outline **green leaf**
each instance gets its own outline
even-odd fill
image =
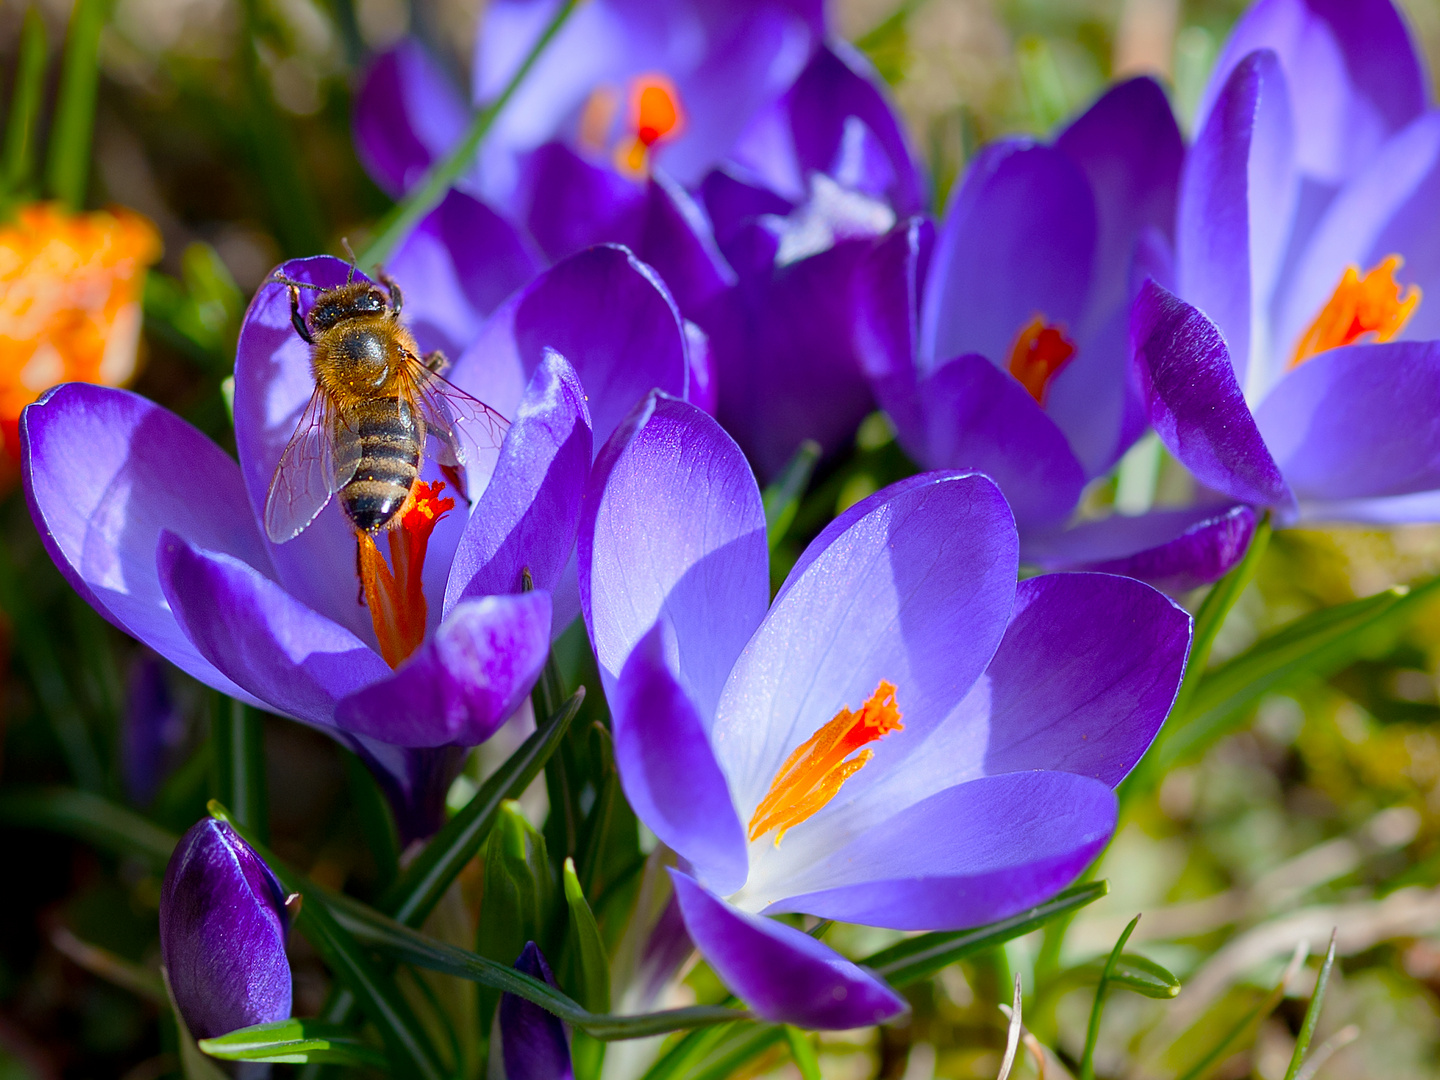
[[[769,548],[773,551],[787,533],[797,514],[801,500],[823,450],[815,440],[805,439],[779,475],[762,493]]]
[[[100,35],[106,18],[105,0],[77,0],[72,12],[68,31],[58,99],[49,139],[46,184],[49,194],[74,209],[80,209],[84,204],[89,172],[90,150],[98,84]]]
[[[885,19],[852,42],[871,61],[882,78],[890,85],[896,85],[904,79],[910,65],[912,51],[910,46],[908,22],[913,11],[919,6],[920,0],[904,0]]]
[[[1224,1061],[1233,1048],[1247,1033],[1256,1030],[1273,1011],[1284,996],[1287,984],[1303,962],[1306,948],[1303,944],[1297,950],[1280,979],[1255,1008],[1247,1013],[1223,1035],[1221,1039],[1188,1070],[1184,1073],[1180,1080],[1199,1080]]]
[[[1184,716],[1177,714],[1163,743],[1151,757],[1160,772],[1182,761],[1195,758],[1240,722],[1261,696],[1292,686],[1303,678],[1324,678],[1385,643],[1440,591],[1440,577],[1411,589],[1397,588],[1303,616],[1208,673],[1199,685]]]
[[[586,900],[576,873],[573,860],[566,858],[563,871],[563,886],[568,918],[563,954],[561,980],[589,1012],[608,1013],[610,1002],[610,982],[609,961],[593,914]]]
[[[296,920],[297,926],[321,956],[334,975],[352,991],[360,1009],[381,1034],[399,1071],[428,1080],[441,1080],[446,1075],[415,1014],[392,980],[378,969],[353,935],[338,922],[325,902],[301,902]],[[224,806],[213,800],[208,804],[212,816],[230,820],[276,875],[288,892],[299,893],[304,901],[318,900],[313,884],[278,860],[251,831],[229,818]]]
[[[374,1068],[388,1071],[388,1060],[381,1051],[365,1042],[359,1033],[350,1029],[314,1020],[292,1019],[246,1027],[215,1038],[200,1040],[197,1047],[210,1056],[227,1060],[284,1063],[320,1062]]]
[[[269,832],[262,718],[258,711],[242,702],[219,694],[213,716],[211,737],[215,743],[216,795],[234,821],[268,844]]]
[[[1102,880],[1072,887],[1043,904],[996,923],[970,930],[928,933],[904,940],[861,961],[875,970],[893,986],[902,987],[932,975],[952,963],[985,951],[1035,930],[1055,919],[1069,914],[1108,894],[1108,883]]]
[[[1080,1080],[1094,1080],[1093,1054],[1097,1042],[1107,991],[1124,948],[1140,919],[1138,914],[1125,928],[1109,955],[1100,976],[1093,1001],[1085,1043],[1080,1064]]]
[[[1336,954],[1336,934],[1333,930],[1328,949],[1317,978],[1316,986],[1306,1011],[1302,1024],[1284,1080],[1296,1080],[1315,1033]]]
[[[370,770],[358,756],[348,751],[342,750],[350,795],[366,845],[375,863],[381,889],[389,888],[399,874],[400,845],[397,826],[389,803]]]
[[[379,906],[405,925],[418,925],[427,917],[448,887],[480,849],[505,799],[517,799],[540,771],[560,743],[585,698],[582,686],[555,715],[543,724],[482,785],[470,801],[435,836],[382,899]]]
[[[371,268],[384,261],[398,244],[443,198],[453,183],[465,172],[479,147],[501,113],[522,84],[537,61],[577,7],[580,0],[564,0],[499,95],[473,117],[464,136],[447,156],[434,164],[421,181],[379,223],[374,237],[360,253],[359,264],[364,268]]]
[[[535,941],[545,951],[549,950],[549,933],[556,916],[556,881],[543,835],[526,820],[517,802],[506,800],[485,845],[483,896],[476,937],[476,952],[505,966],[514,964],[528,941]],[[481,1025],[486,1031],[499,999],[499,992],[486,987],[480,998]]]
[[[783,1030],[793,1061],[803,1080],[823,1080],[819,1065],[815,1047],[809,1034],[791,1025],[784,1025]]]
[[[1133,954],[1123,954],[1115,963],[1109,975],[1109,983],[1153,999],[1168,999],[1176,997],[1182,987],[1179,979],[1162,966],[1145,957]],[[1105,963],[1098,962],[1081,969],[1077,974],[1083,977],[1099,980],[1104,973]]]
[[[139,857],[157,871],[164,869],[179,838],[140,815],[104,797],[76,789],[14,787],[0,793],[0,820],[12,826],[39,828],[75,837],[118,855]]]
[[[36,141],[43,95],[47,56],[47,41],[44,21],[37,7],[32,4],[26,11],[21,34],[11,106],[4,137],[3,159],[0,163],[0,189],[13,196],[35,175]]]

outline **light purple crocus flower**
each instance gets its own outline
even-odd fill
[[[204,818],[184,834],[172,855],[163,880],[159,914],[161,952],[174,1002],[194,1039],[213,1038],[243,1027],[288,1019],[291,1013],[292,983],[285,945],[289,922],[284,889],[272,871],[228,822]]]
[[[563,1022],[541,1006],[509,994],[501,996],[498,1008],[498,1024],[505,1080],[574,1080],[568,1035]],[[545,958],[533,941],[527,943],[514,965],[516,970],[545,982],[554,988],[557,984]]]
[[[827,453],[843,448],[875,401],[855,344],[852,310],[857,302],[858,272],[881,236],[925,207],[925,185],[886,90],[867,60],[848,45],[838,42],[818,50],[785,95],[755,117],[721,168],[707,175],[700,189],[720,246],[738,280],[696,317],[711,339],[719,391],[719,417],[766,479],[778,473],[804,439],[815,439]]]
[[[1189,617],[1163,595],[1131,578],[1067,573],[1016,582],[1018,540],[1010,511],[992,480],[976,474],[929,472],[894,485],[846,510],[810,545],[771,604],[765,524],[759,489],[743,454],[712,419],[688,404],[655,394],[619,429],[598,458],[580,538],[582,600],[612,713],[616,758],[625,793],[642,821],[683,859],[673,879],[688,934],[729,987],[762,1017],[813,1027],[840,1028],[876,1023],[902,1012],[905,1003],[880,980],[771,914],[790,912],[908,930],[970,927],[1003,917],[1047,898],[1072,880],[1105,844],[1115,824],[1116,786],[1150,744],[1176,694],[1189,642]],[[789,771],[798,750],[814,756],[825,732],[843,747],[812,792]]]
[[[1180,196],[1175,273],[1148,283],[1133,310],[1132,341],[1152,423],[1166,444],[1206,486],[1235,499],[1274,509],[1281,523],[1304,519],[1388,522],[1440,519],[1440,429],[1433,423],[1440,381],[1440,110],[1426,107],[1426,78],[1400,16],[1387,0],[1260,0],[1237,25],[1203,100],[1196,142],[1187,160]]]
[[[335,500],[292,542],[272,544],[259,524],[271,475],[313,387],[307,348],[292,329],[286,288],[270,282],[260,288],[242,324],[236,364],[235,421],[239,464],[175,415],[131,393],[83,384],[61,385],[22,417],[25,487],[33,517],[53,558],[75,588],[108,619],[202,682],[241,700],[318,727],[362,755],[387,787],[406,835],[432,831],[463,748],[486,740],[526,697],[545,660],[551,638],[579,613],[572,545],[592,456],[592,419],[602,436],[654,385],[685,393],[690,366],[679,314],[650,271],[622,249],[599,248],[556,265],[500,307],[448,375],[512,421],[497,454],[467,463],[466,493],[430,534],[422,575],[429,629],[416,651],[393,671],[381,657],[371,614],[357,599],[355,536]],[[351,269],[333,258],[287,262],[280,270],[292,279],[328,286],[344,282]],[[522,594],[522,572],[528,568],[536,588]],[[422,479],[440,479],[428,462]]]
[[[863,359],[905,450],[923,467],[982,470],[999,484],[1017,518],[1024,560],[1052,569],[1094,569],[1136,576],[1173,592],[1217,579],[1244,552],[1255,523],[1251,510],[1222,506],[1068,526],[1088,482],[1107,473],[1145,430],[1144,410],[1128,365],[1127,315],[1138,277],[1169,265],[1176,192],[1185,149],[1163,91],[1154,81],[1144,77],[1115,86],[1048,144],[1024,138],[1001,139],[981,150],[954,191],[939,229],[918,219],[877,248],[865,273],[870,283],[859,291]]]

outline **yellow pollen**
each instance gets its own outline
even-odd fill
[[[1400,256],[1392,254],[1362,277],[1357,266],[1348,266],[1331,297],[1299,341],[1289,365],[1292,369],[1322,352],[1363,341],[1378,343],[1390,341],[1401,332],[1421,301],[1421,290],[1413,284],[1404,292],[1393,276],[1404,263]]]
[[[842,785],[873,757],[873,750],[860,748],[904,727],[895,701],[896,687],[884,680],[856,713],[846,707],[793,752],[778,771],[767,794],[758,804],[749,824],[748,837],[752,842],[774,829],[778,830],[774,843],[777,848],[787,830],[810,818],[833,799]]]
[[[416,480],[389,533],[390,565],[386,562],[369,533],[357,533],[359,571],[363,590],[382,657],[394,669],[417,649],[424,639],[428,610],[423,591],[423,566],[430,536],[438,522],[455,504],[453,499],[438,496],[445,486],[441,480],[432,484]]]

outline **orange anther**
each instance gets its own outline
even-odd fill
[[[778,771],[767,794],[757,806],[749,824],[748,837],[752,841],[778,828],[774,844],[778,847],[787,830],[807,820],[833,799],[843,784],[873,757],[873,750],[860,748],[904,727],[895,700],[896,686],[883,680],[857,713],[845,708],[793,752]],[[846,760],[856,749],[861,752]]]
[[[615,150],[615,165],[627,175],[642,176],[647,172],[650,154],[655,145],[678,135],[683,128],[685,119],[678,92],[673,82],[664,76],[652,73],[635,77],[630,86],[629,130]]]
[[[1348,266],[1329,300],[1298,342],[1288,367],[1293,368],[1322,352],[1362,341],[1387,342],[1399,334],[1420,303],[1421,290],[1413,284],[1404,292],[1393,276],[1403,263],[1401,256],[1392,254],[1362,277],[1357,266]]]
[[[1008,365],[1009,370],[1039,404],[1044,405],[1050,384],[1076,353],[1076,345],[1066,336],[1061,325],[1047,323],[1043,316],[1038,314],[1020,330],[1011,346]]]
[[[390,564],[386,563],[372,537],[366,533],[358,534],[360,578],[382,656],[393,669],[413,653],[424,639],[428,610],[423,590],[423,567],[429,539],[437,523],[455,504],[454,499],[438,497],[445,486],[443,480],[431,484],[417,479],[389,534]]]

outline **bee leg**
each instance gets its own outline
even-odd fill
[[[391,318],[399,318],[403,304],[403,296],[397,282],[385,272],[377,268],[376,273],[376,279],[387,288],[390,296],[391,306]]]
[[[441,374],[449,365],[448,359],[441,350],[434,350],[424,355],[422,362],[426,369],[435,374]]]
[[[301,338],[308,344],[314,344],[314,340],[300,311],[300,305],[299,288],[294,284],[290,284],[289,288],[292,324]]]

